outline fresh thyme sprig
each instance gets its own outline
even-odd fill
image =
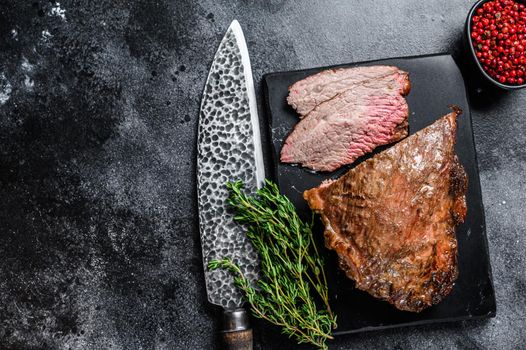
[[[213,260],[208,265],[210,269],[224,268],[230,271],[234,276],[235,285],[242,290],[246,299],[251,305],[254,316],[268,321],[281,327],[283,333],[296,338],[299,343],[310,343],[321,349],[327,349],[326,340],[332,338],[332,329],[336,327],[336,318],[329,307],[327,283],[323,267],[323,262],[317,250],[312,233],[312,223],[305,223],[298,216],[294,206],[287,197],[280,194],[276,185],[270,181],[266,180],[265,186],[258,190],[255,196],[248,196],[242,192],[243,183],[239,181],[226,184],[230,190],[229,204],[235,209],[235,220],[247,228],[247,235],[261,258],[261,279],[254,285],[245,277],[239,267],[229,259]]]

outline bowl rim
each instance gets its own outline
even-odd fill
[[[501,83],[489,75],[484,69],[476,56],[471,36],[471,26],[472,18],[476,10],[483,4],[493,0],[479,0],[472,6],[468,14],[465,27],[466,27],[466,34],[468,42],[469,50],[471,53],[471,55],[480,71],[481,71],[485,78],[495,85],[501,88],[508,90],[516,90],[521,89],[526,87],[526,83],[519,85],[510,85]]]

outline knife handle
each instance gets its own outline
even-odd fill
[[[223,328],[221,332],[221,336],[223,341],[224,350],[253,350],[253,335],[252,330],[250,327],[248,315],[245,309],[239,308],[233,311],[225,310],[223,314]]]

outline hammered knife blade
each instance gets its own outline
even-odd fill
[[[199,223],[207,294],[209,302],[225,308],[223,336],[228,347],[244,345],[240,349],[252,349],[252,332],[248,325],[248,318],[243,308],[243,300],[241,294],[234,285],[233,277],[224,270],[209,270],[207,266],[212,259],[229,258],[235,262],[249,280],[257,280],[259,269],[259,260],[242,227],[233,221],[233,214],[227,203],[228,193],[226,182],[241,180],[245,183],[245,188],[249,193],[262,185],[265,177],[256,99],[248,51],[242,30],[238,22],[234,20],[224,36],[215,55],[205,86],[201,103],[198,132],[197,178],[198,192]]]

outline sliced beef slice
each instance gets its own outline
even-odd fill
[[[376,147],[397,141],[407,136],[408,128],[407,118],[409,113],[407,103],[401,92],[401,87],[408,84],[395,82],[385,78],[381,78],[374,83],[358,84],[351,87],[344,92],[317,106],[297,124],[286,140],[281,151],[281,161],[287,163],[296,163],[316,171],[332,171],[346,164],[351,164],[359,157],[374,150]]]
[[[295,83],[289,87],[289,94],[287,98],[288,103],[296,110],[301,117],[305,116],[317,106],[356,85],[368,84],[369,86],[382,89],[387,82],[398,87],[400,94],[405,95],[409,93],[410,85],[407,73],[394,66],[372,66],[349,68],[342,68],[326,70],[308,77]]]

